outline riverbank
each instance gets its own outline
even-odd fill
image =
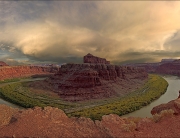
[[[180,78],[178,76],[174,76],[166,75],[165,76],[161,76],[168,82],[169,85],[167,89],[166,93],[165,93],[159,98],[148,105],[144,107],[139,110],[133,112],[122,116],[125,117],[152,117],[151,112],[152,108],[161,104],[166,103],[167,103],[172,100],[177,99],[178,95],[179,97],[180,84],[179,86],[180,82]]]
[[[149,76],[148,80],[145,84],[144,86],[128,95],[110,103],[95,107],[86,109],[68,114],[69,116],[73,116],[78,117],[82,116],[91,118],[95,120],[96,119],[101,119],[102,116],[108,114],[115,114],[120,115],[120,116],[137,110],[149,104],[153,101],[157,99],[163,94],[166,92],[168,84],[166,80],[161,77],[157,75],[155,75],[149,74]]]

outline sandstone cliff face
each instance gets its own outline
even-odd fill
[[[78,118],[74,117],[69,118],[62,110],[55,108],[50,107],[46,107],[43,109],[36,107],[33,109],[21,110],[17,110],[10,108],[6,106],[0,105],[0,110],[4,112],[0,112],[0,136],[3,137],[94,137],[123,137],[121,138],[128,137],[180,137],[180,130],[179,132],[180,125],[179,120],[180,122],[180,115],[166,116],[162,117],[161,120],[155,123],[152,118],[136,118],[132,117],[126,118],[119,117],[118,115],[112,114],[103,116],[101,121],[97,120],[93,121],[89,118],[82,117]]]
[[[10,79],[14,78],[27,77],[34,75],[41,74],[47,74],[54,73],[58,71],[58,68],[46,67],[30,66],[11,66],[7,67],[0,67],[0,80]]]
[[[128,83],[132,82],[132,79],[138,80],[142,82],[146,79],[147,79],[148,75],[146,71],[142,68],[124,67],[119,66],[115,65],[101,64],[91,64],[88,63],[84,64],[70,64],[62,65],[60,69],[56,74],[45,80],[47,84],[48,87],[59,94],[61,98],[63,98],[67,100],[83,100],[87,99],[96,98],[110,97],[110,96],[118,94],[120,90],[118,90],[125,86],[120,85],[123,84],[122,81]]]
[[[91,55],[93,54],[88,53],[85,57],[84,55],[84,63],[93,63],[97,64],[95,63],[106,64],[110,64],[110,61],[106,61],[106,60],[107,59],[98,57]]]

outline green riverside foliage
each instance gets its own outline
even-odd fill
[[[166,92],[168,85],[167,81],[165,80],[161,77],[157,75],[155,75],[149,74],[149,77],[147,82],[146,82],[144,86],[132,93],[111,103],[86,109],[80,110],[82,111],[78,111],[71,113],[69,113],[68,116],[74,116],[79,117],[81,116],[88,117],[95,120],[96,119],[101,119],[102,116],[105,115],[113,113],[114,114],[123,115],[132,112],[141,108],[149,104],[156,99],[157,99],[163,94]]]
[[[30,93],[26,87],[23,87],[22,83],[18,82],[19,83],[14,83],[6,85],[0,88],[0,97],[10,102],[20,106],[23,107],[27,108],[31,108],[35,106],[44,107],[49,106],[56,107],[61,109],[65,109],[70,107],[74,107],[72,105],[62,104],[61,101],[56,100],[51,98],[46,98],[38,96],[34,96],[30,94]]]
[[[6,79],[2,81],[0,81],[0,85],[2,83],[15,82],[20,81],[20,78],[14,78],[12,79]]]

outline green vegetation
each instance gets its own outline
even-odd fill
[[[20,81],[20,79],[18,78],[15,78],[11,79],[6,79],[2,81],[0,81],[0,85],[2,83],[15,82]]]
[[[17,105],[27,108],[31,108],[35,106],[44,107],[49,106],[56,107],[61,109],[65,109],[71,107],[73,107],[73,105],[69,104],[61,104],[63,103],[59,100],[54,99],[51,97],[46,96],[42,97],[41,95],[37,95],[35,96],[32,94],[31,93],[28,88],[23,86],[23,83],[17,82],[19,83],[14,83],[6,85],[0,88],[0,97]]]
[[[141,108],[147,105],[156,99],[158,99],[161,95],[165,93],[168,85],[167,81],[162,78],[162,77],[155,75],[150,74],[149,77],[148,81],[146,82],[144,86],[132,93],[113,102],[99,106],[94,107],[86,109],[85,109],[71,113],[68,114],[68,116],[74,116],[78,117],[83,116],[88,117],[94,119],[102,119],[100,118],[104,115],[113,113],[114,114],[123,115],[132,112]]]
[[[7,85],[2,85],[0,88],[0,97],[6,100],[18,105],[26,108],[30,108],[36,106],[42,107],[49,106],[56,107],[61,109],[65,111],[70,111],[67,116],[74,116],[79,117],[81,116],[88,117],[94,120],[97,119],[101,119],[102,116],[105,115],[113,113],[114,114],[123,115],[132,112],[141,108],[147,105],[159,97],[166,92],[166,91],[168,84],[162,77],[155,75],[149,74],[149,77],[147,82],[142,87],[131,93],[123,97],[109,98],[111,99],[101,100],[97,101],[92,104],[91,102],[72,103],[66,102],[62,100],[58,97],[52,95],[45,92],[41,92],[37,91],[32,92],[28,84],[30,82],[23,82],[7,83]],[[7,80],[6,82],[12,82],[12,78],[11,80]],[[71,109],[79,109],[77,110],[71,111]],[[18,81],[18,79],[14,79],[14,81]],[[129,126],[126,127],[129,128]]]

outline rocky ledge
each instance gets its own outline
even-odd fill
[[[14,109],[4,105],[0,105],[0,136],[3,137],[124,137],[180,137],[180,130],[179,132],[180,124],[180,120],[179,109],[178,114],[175,115],[167,110],[159,115],[156,115],[151,118],[139,118],[131,117],[127,118],[116,115],[115,114],[105,115],[102,117],[101,121],[97,120],[94,121],[89,118],[79,117],[81,118],[71,117],[67,117],[65,113],[61,110],[56,108],[48,107],[41,109],[40,107],[36,107],[33,109],[26,109],[28,110],[22,109],[23,110]],[[180,109],[179,103],[179,99],[177,99],[178,103],[176,108]]]
[[[123,67],[115,65],[103,64],[95,64],[86,63],[82,64],[70,64],[62,65],[59,71],[54,75],[45,80],[46,86],[60,95],[60,97],[66,99],[64,100],[76,101],[89,99],[96,98],[100,98],[109,97],[115,95],[121,95],[126,94],[129,92],[131,92],[131,88],[136,87],[143,84],[146,79],[148,78],[148,74],[147,73],[143,68],[131,67]],[[123,90],[124,88],[123,93],[122,92],[122,88]]]

